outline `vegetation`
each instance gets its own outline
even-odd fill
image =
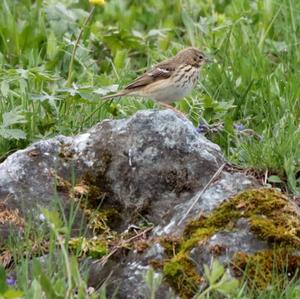
[[[186,46],[192,45],[200,48],[210,55],[214,62],[204,68],[199,82],[191,96],[174,104],[199,128],[205,124],[219,124],[217,133],[209,132],[208,137],[221,146],[229,160],[242,166],[254,168],[260,172],[265,173],[270,182],[296,196],[300,196],[300,88],[299,79],[300,57],[299,43],[300,19],[300,2],[296,0],[219,0],[213,1],[183,0],[163,1],[152,0],[146,1],[114,0],[101,1],[73,0],[2,0],[0,7],[0,160],[4,160],[9,154],[35,141],[52,137],[61,134],[70,135],[80,133],[105,118],[123,118],[131,115],[138,110],[158,107],[151,99],[143,101],[131,98],[112,101],[102,101],[100,97],[127,83],[154,63],[173,55]],[[61,250],[60,264],[53,267],[50,262],[46,271],[42,271],[40,263],[36,261],[33,265],[33,278],[28,278],[29,256],[25,257],[17,270],[18,274],[17,286],[7,287],[5,273],[0,270],[0,298],[44,298],[71,298],[76,284],[79,298],[92,298],[96,295],[88,295],[84,277],[79,272],[76,260],[67,258],[66,244],[60,241],[60,228],[67,224],[52,225],[49,244],[59,243]],[[298,281],[291,281],[283,292],[276,281],[271,288],[254,295],[242,287],[237,298],[298,298],[300,294]],[[268,233],[262,229],[268,220],[253,217],[252,224],[263,235]],[[219,282],[214,280],[204,298],[213,298]],[[151,299],[157,290],[151,272],[145,279],[148,285],[152,286]],[[299,241],[292,233],[281,240],[294,245]],[[210,235],[218,226],[211,226],[202,229],[203,235]],[[105,254],[106,246],[97,244],[97,255]],[[271,237],[281,236],[278,232],[281,223],[276,223]],[[96,294],[98,298],[105,298],[105,287]],[[50,213],[47,218],[50,223],[57,222]],[[238,256],[241,262],[250,258]],[[24,253],[24,246],[18,249]]]
[[[201,242],[206,246],[205,240],[217,233],[225,231],[228,232],[235,230],[237,221],[241,219],[249,219],[249,230],[259,237],[259,239],[267,241],[274,246],[274,250],[261,250],[257,254],[253,255],[237,251],[231,262],[232,267],[235,273],[240,276],[245,276],[249,284],[253,285],[258,289],[264,289],[275,281],[275,272],[279,278],[276,284],[283,283],[287,271],[291,276],[298,275],[297,271],[300,261],[299,257],[292,253],[300,248],[299,238],[300,224],[299,217],[295,208],[286,197],[272,189],[256,189],[244,191],[222,203],[207,216],[201,216],[187,224],[185,231],[181,239],[176,241],[176,246],[174,246],[174,240],[165,239],[161,242],[169,254],[169,259],[163,264],[163,272],[166,278],[183,298],[190,298],[197,292],[199,283],[203,280],[196,268],[195,264],[190,257],[190,251],[194,248],[201,248]],[[221,246],[216,245],[214,250],[221,253],[226,249]],[[277,248],[285,248],[278,251]]]

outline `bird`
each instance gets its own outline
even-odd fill
[[[193,47],[189,47],[180,51],[173,57],[159,63],[143,74],[135,79],[135,80],[116,93],[102,97],[102,99],[109,99],[117,97],[130,96],[147,98],[151,98],[167,108],[174,108],[170,104],[175,101],[183,98],[191,93],[197,82],[200,70],[204,64],[210,61],[203,52],[197,48]]]

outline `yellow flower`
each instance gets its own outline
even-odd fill
[[[105,4],[105,0],[89,0],[89,3],[96,5],[104,5]]]

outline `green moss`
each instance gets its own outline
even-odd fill
[[[161,243],[166,249],[166,253],[169,257],[163,267],[163,272],[166,278],[179,294],[183,297],[189,298],[193,296],[195,292],[197,283],[202,280],[201,276],[197,273],[195,264],[189,260],[188,256],[191,249],[201,244],[205,244],[208,238],[220,231],[234,231],[237,220],[243,218],[248,219],[251,231],[255,233],[258,238],[271,242],[275,246],[287,247],[291,249],[300,249],[300,218],[295,208],[286,196],[275,190],[267,189],[253,189],[244,191],[236,195],[222,203],[211,213],[206,216],[202,216],[197,219],[193,220],[186,225],[183,235],[178,242],[176,251],[170,250],[173,246],[168,239]],[[258,259],[266,259],[265,261],[268,265],[274,262],[267,254],[257,255],[257,259],[249,260],[253,264],[263,262]],[[269,276],[268,267],[266,273],[261,275]],[[289,261],[293,257],[289,255]],[[294,262],[298,265],[298,259]]]
[[[163,268],[163,273],[165,278],[172,287],[177,291],[181,298],[190,298],[197,292],[199,284],[203,281],[203,278],[198,274],[194,265],[189,259],[186,254],[181,253],[177,255],[172,259],[165,262]]]
[[[84,200],[86,205],[88,208],[97,209],[100,205],[103,206],[112,195],[112,191],[110,187],[111,183],[108,179],[106,174],[110,166],[112,158],[110,151],[102,151],[96,159],[97,161],[97,166],[95,166],[95,171],[88,171],[84,174],[70,193],[70,198]],[[111,205],[111,201],[109,204]]]
[[[179,250],[180,239],[173,237],[168,236],[166,237],[159,239],[160,244],[164,247],[166,254],[171,257],[172,256],[176,254]]]
[[[116,209],[110,208],[98,210],[95,210],[84,208],[84,212],[87,217],[89,221],[88,225],[90,229],[97,233],[101,233],[101,232],[109,230],[118,224],[121,220],[121,216],[119,212]]]
[[[76,251],[79,256],[90,256],[94,258],[100,258],[108,253],[107,245],[106,241],[100,238],[95,238],[88,239],[84,237],[81,237],[77,238],[71,238],[68,244],[70,250]]]
[[[295,247],[300,246],[300,220],[295,209],[284,195],[273,189],[252,189],[240,193],[224,202],[220,205],[210,214],[206,217],[202,217],[194,221],[187,225],[184,236],[187,241],[191,243],[190,239],[195,239],[195,242],[203,237],[210,236],[215,233],[222,230],[233,230],[237,220],[241,218],[249,218],[250,229],[260,238],[277,244],[286,245],[291,245]]]
[[[188,238],[184,238],[182,243],[180,244],[181,250],[185,252],[193,248],[201,242],[205,242],[209,236],[213,235],[216,231],[216,228],[214,227],[203,227],[198,229]]]
[[[237,252],[232,259],[232,268],[236,276],[242,276],[247,280],[251,287],[255,287],[257,289],[264,289],[273,284],[274,285],[284,287],[288,276],[291,278],[297,273],[300,266],[300,257],[293,255],[291,250],[279,248],[278,249],[261,251],[254,254],[248,254],[244,252]]]
[[[295,227],[293,227],[286,225],[280,225],[273,219],[268,219],[264,217],[260,216],[252,216],[250,219],[250,226],[252,231],[258,236],[262,239],[277,244],[286,245],[284,246],[290,245],[296,248],[300,246],[300,240],[297,235],[299,234],[295,231]]]
[[[53,172],[52,175],[55,179],[56,189],[58,192],[65,193],[69,193],[69,190],[70,192],[72,186],[70,182],[57,174],[56,172]]]

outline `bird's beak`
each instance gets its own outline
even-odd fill
[[[207,64],[213,63],[213,58],[211,57],[205,57],[205,63],[209,63]]]

